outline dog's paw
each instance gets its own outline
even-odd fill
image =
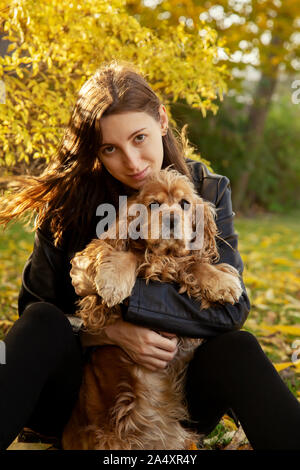
[[[90,258],[83,256],[75,256],[71,262],[71,268],[70,272],[71,282],[74,288],[77,295],[82,296],[90,295],[96,293],[94,284],[92,280],[87,273],[87,269],[91,262]]]
[[[128,286],[124,285],[120,286],[118,283],[113,280],[109,280],[105,279],[100,275],[96,279],[95,284],[96,282],[97,291],[99,295],[103,300],[103,301],[108,307],[112,307],[119,304],[131,294],[132,288],[128,288]]]
[[[101,264],[95,278],[95,284],[99,295],[108,307],[112,307],[119,304],[125,299],[130,296],[136,280],[135,270],[135,266],[130,264],[130,260],[127,259],[127,263],[123,261],[127,258],[122,259],[120,258],[116,264],[116,256],[108,256]]]
[[[237,276],[231,274],[226,272],[220,272],[218,275],[214,276],[206,286],[204,290],[204,297],[210,302],[215,302],[235,304],[239,299],[243,291],[242,290],[241,284]]]
[[[227,277],[227,283],[228,283],[223,292],[221,289],[220,295],[221,293],[221,298],[226,302],[233,304],[234,304],[238,301],[241,296],[243,291],[239,280],[235,277],[228,274]]]

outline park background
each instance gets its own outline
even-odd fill
[[[229,0],[211,1],[189,0],[78,0],[73,2],[68,0],[0,0],[0,192],[10,191],[16,176],[26,174],[38,175],[55,152],[80,87],[102,63],[117,58],[134,63],[146,77],[167,108],[173,124],[189,143],[188,157],[203,160],[213,172],[227,176],[231,182],[235,227],[239,235],[239,249],[245,266],[244,279],[252,307],[244,328],[256,335],[265,351],[293,393],[300,399],[300,136],[300,3],[296,0]],[[17,317],[17,301],[23,267],[32,250],[34,235],[32,228],[19,219],[0,232],[0,330],[2,339]],[[205,442],[206,449],[247,448],[245,437],[229,417],[225,417]]]

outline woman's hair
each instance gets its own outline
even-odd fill
[[[78,246],[86,240],[92,229],[95,234],[96,207],[104,201],[118,206],[118,196],[125,193],[123,185],[110,174],[101,163],[99,156],[99,148],[102,142],[102,137],[100,125],[101,117],[124,112],[137,111],[149,113],[156,121],[160,119],[159,109],[161,102],[140,72],[127,62],[115,60],[103,65],[81,88],[69,121],[56,153],[39,176],[25,175],[16,179],[14,188],[3,196],[0,207],[0,224],[7,224],[11,219],[19,217],[26,211],[31,211],[31,217],[26,224],[30,223],[34,210],[36,214],[34,230],[48,223],[53,236],[55,246],[60,246],[65,231],[72,234]],[[163,168],[171,164],[181,173],[191,177],[184,156],[189,144],[183,133],[177,140],[169,123],[168,133],[162,137],[164,153]]]

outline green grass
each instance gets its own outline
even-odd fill
[[[17,303],[18,293],[21,286],[21,278],[24,265],[33,248],[34,237],[34,233],[25,228],[21,223],[18,222],[13,224],[9,224],[4,232],[2,227],[0,230],[0,320],[15,320],[17,317]]]
[[[257,336],[266,354],[273,363],[291,362],[291,357],[293,352],[292,345],[295,340],[300,338],[300,211],[291,214],[281,215],[270,214],[257,216],[253,218],[237,218],[235,222],[236,231],[239,235],[239,248],[244,264],[244,280],[251,303],[250,316],[243,327]],[[289,368],[280,373],[289,388],[296,397],[300,397],[300,370]],[[288,331],[289,326],[294,327],[294,331]],[[269,327],[269,331],[264,328],[265,324]]]
[[[245,265],[244,280],[252,302],[252,309],[251,316],[259,322],[263,321],[274,316],[274,323],[285,324],[300,324],[300,212],[295,212],[294,214],[280,215],[265,215],[256,217],[252,219],[242,218],[236,219],[235,226],[239,236],[239,250]]]

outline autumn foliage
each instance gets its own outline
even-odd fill
[[[7,54],[0,58],[0,78],[4,81],[6,89],[6,104],[0,107],[0,164],[10,166],[18,162],[30,163],[37,158],[48,160],[55,151],[78,91],[83,83],[105,62],[120,58],[136,64],[166,105],[180,98],[200,109],[203,114],[210,110],[216,112],[217,107],[214,101],[226,89],[227,67],[215,63],[219,42],[216,32],[208,26],[205,38],[191,32],[182,24],[171,25],[162,24],[158,32],[150,27],[143,26],[125,10],[125,2],[121,0],[79,0],[73,3],[66,0],[42,0],[38,3],[34,0],[14,0],[9,3],[0,0],[2,38],[10,41]]]

